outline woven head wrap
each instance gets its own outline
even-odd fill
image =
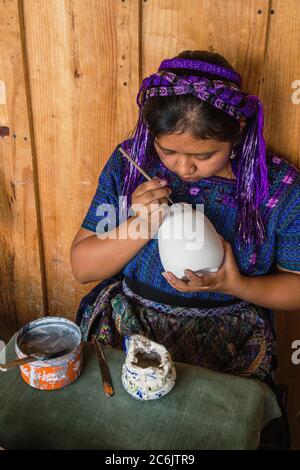
[[[145,101],[149,98],[155,96],[166,96],[191,94],[228,114],[238,120],[244,117],[248,118],[244,131],[244,137],[235,149],[236,157],[232,162],[232,169],[237,179],[236,198],[238,205],[238,234],[240,242],[261,244],[265,237],[265,229],[260,213],[260,204],[268,194],[269,188],[266,160],[266,148],[263,133],[263,107],[258,97],[244,93],[240,90],[241,78],[239,74],[229,69],[210,63],[198,60],[177,58],[165,60],[161,63],[157,73],[151,75],[143,80],[136,101],[140,109],[139,116],[131,149],[131,157],[143,168],[147,163],[147,147],[149,140],[149,131],[142,115],[142,111]],[[130,197],[137,185],[140,175],[137,169],[131,163],[127,162],[122,193]],[[228,79],[230,83],[220,79],[215,80],[193,75],[183,77],[162,69],[173,69],[182,68],[207,72]]]

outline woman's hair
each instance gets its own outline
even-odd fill
[[[148,126],[150,136],[153,138],[157,136],[167,134],[189,132],[196,139],[212,139],[225,142],[238,143],[241,137],[240,125],[238,121],[234,118],[204,101],[203,101],[191,94],[184,95],[164,96],[158,96],[150,97],[145,103],[142,111],[144,119]],[[233,71],[233,68],[222,55],[213,52],[196,50],[194,51],[183,51],[175,57],[178,58],[200,60],[222,66]],[[220,80],[220,77],[206,72],[201,72],[196,70],[178,69],[167,70],[180,76],[187,76],[192,75]],[[234,85],[230,80],[223,78],[222,80]]]
[[[247,113],[239,113],[240,119],[235,117],[192,94],[155,96],[145,97],[140,91],[145,91],[142,86],[136,99],[140,109],[138,121],[135,128],[132,132],[133,142],[130,150],[135,161],[146,170],[156,163],[158,158],[154,149],[154,137],[162,135],[188,133],[196,140],[206,140],[211,139],[224,142],[231,142],[238,158],[232,160],[232,167],[237,180],[237,194],[239,239],[248,243],[253,242],[261,244],[265,238],[265,229],[259,209],[260,204],[269,192],[268,173],[266,163],[266,151],[263,133],[263,106],[259,99],[239,87],[240,95],[250,96],[247,104],[252,111]],[[202,61],[236,72],[224,57],[214,52],[195,50],[197,51],[183,51],[174,58]],[[128,195],[127,203],[131,204],[131,196],[139,181],[140,174],[128,161],[124,169],[124,182],[121,195]],[[184,78],[194,76],[211,80],[220,80],[220,77],[211,73],[188,69],[160,69]],[[223,76],[222,81],[229,85],[238,86]],[[246,124],[241,131],[240,121],[244,119]],[[254,116],[254,104],[257,111]]]

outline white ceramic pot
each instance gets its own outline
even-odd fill
[[[169,211],[164,217],[163,221],[158,230],[158,244],[160,259],[165,271],[170,271],[180,278],[185,278],[184,269],[190,269],[198,273],[209,272],[217,272],[222,263],[224,256],[223,244],[218,234],[213,225],[203,212],[193,209],[191,204],[185,203],[175,203],[169,207]]]
[[[125,363],[122,369],[122,383],[127,392],[135,398],[139,400],[150,400],[157,399],[169,393],[175,384],[176,376],[176,371],[170,355],[164,346],[149,339],[141,335],[133,335],[128,338],[128,349]]]

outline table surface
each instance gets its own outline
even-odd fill
[[[5,372],[0,372],[0,445],[7,449],[95,449],[118,450],[129,449],[164,450],[229,449],[257,449],[260,430],[271,420],[281,415],[275,396],[268,386],[259,381],[208,370],[200,367],[175,362],[177,377],[176,385],[169,394],[157,400],[139,401],[130,396],[123,387],[121,379],[122,366],[125,360],[125,355],[122,351],[108,347],[104,348],[109,365],[116,395],[108,397],[104,394],[99,367],[91,343],[84,343],[83,354],[83,371],[78,380],[67,387],[58,390],[48,391],[35,389],[24,382],[18,368]],[[6,348],[7,360],[15,358],[14,347],[16,334],[10,341]]]

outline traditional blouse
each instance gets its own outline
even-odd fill
[[[146,170],[150,177],[157,176],[166,180],[172,191],[171,198],[173,202],[187,202],[193,205],[204,204],[204,213],[224,239],[230,242],[236,262],[241,274],[248,276],[258,276],[275,272],[277,265],[289,270],[300,271],[300,170],[292,164],[267,150],[267,162],[270,191],[261,206],[261,214],[266,230],[266,239],[262,245],[258,246],[254,244],[240,246],[237,237],[237,224],[236,181],[218,176],[211,176],[192,183],[185,182],[177,175],[164,166],[153,147],[152,151],[156,156],[151,167]],[[157,237],[149,241],[123,268],[121,273],[130,289],[138,295],[157,302],[179,306],[216,308],[234,304],[241,300],[232,295],[216,292],[179,292],[169,284],[161,274],[164,269],[161,262],[158,249],[158,241]],[[123,221],[118,219],[122,215],[120,200],[124,168],[127,161],[119,150],[120,145],[130,151],[131,138],[116,146],[100,174],[95,194],[81,226],[96,233],[106,232]],[[109,205],[105,213],[103,204],[112,204],[116,214],[116,220]],[[147,180],[140,175],[139,185]],[[103,224],[104,219],[107,223]]]

